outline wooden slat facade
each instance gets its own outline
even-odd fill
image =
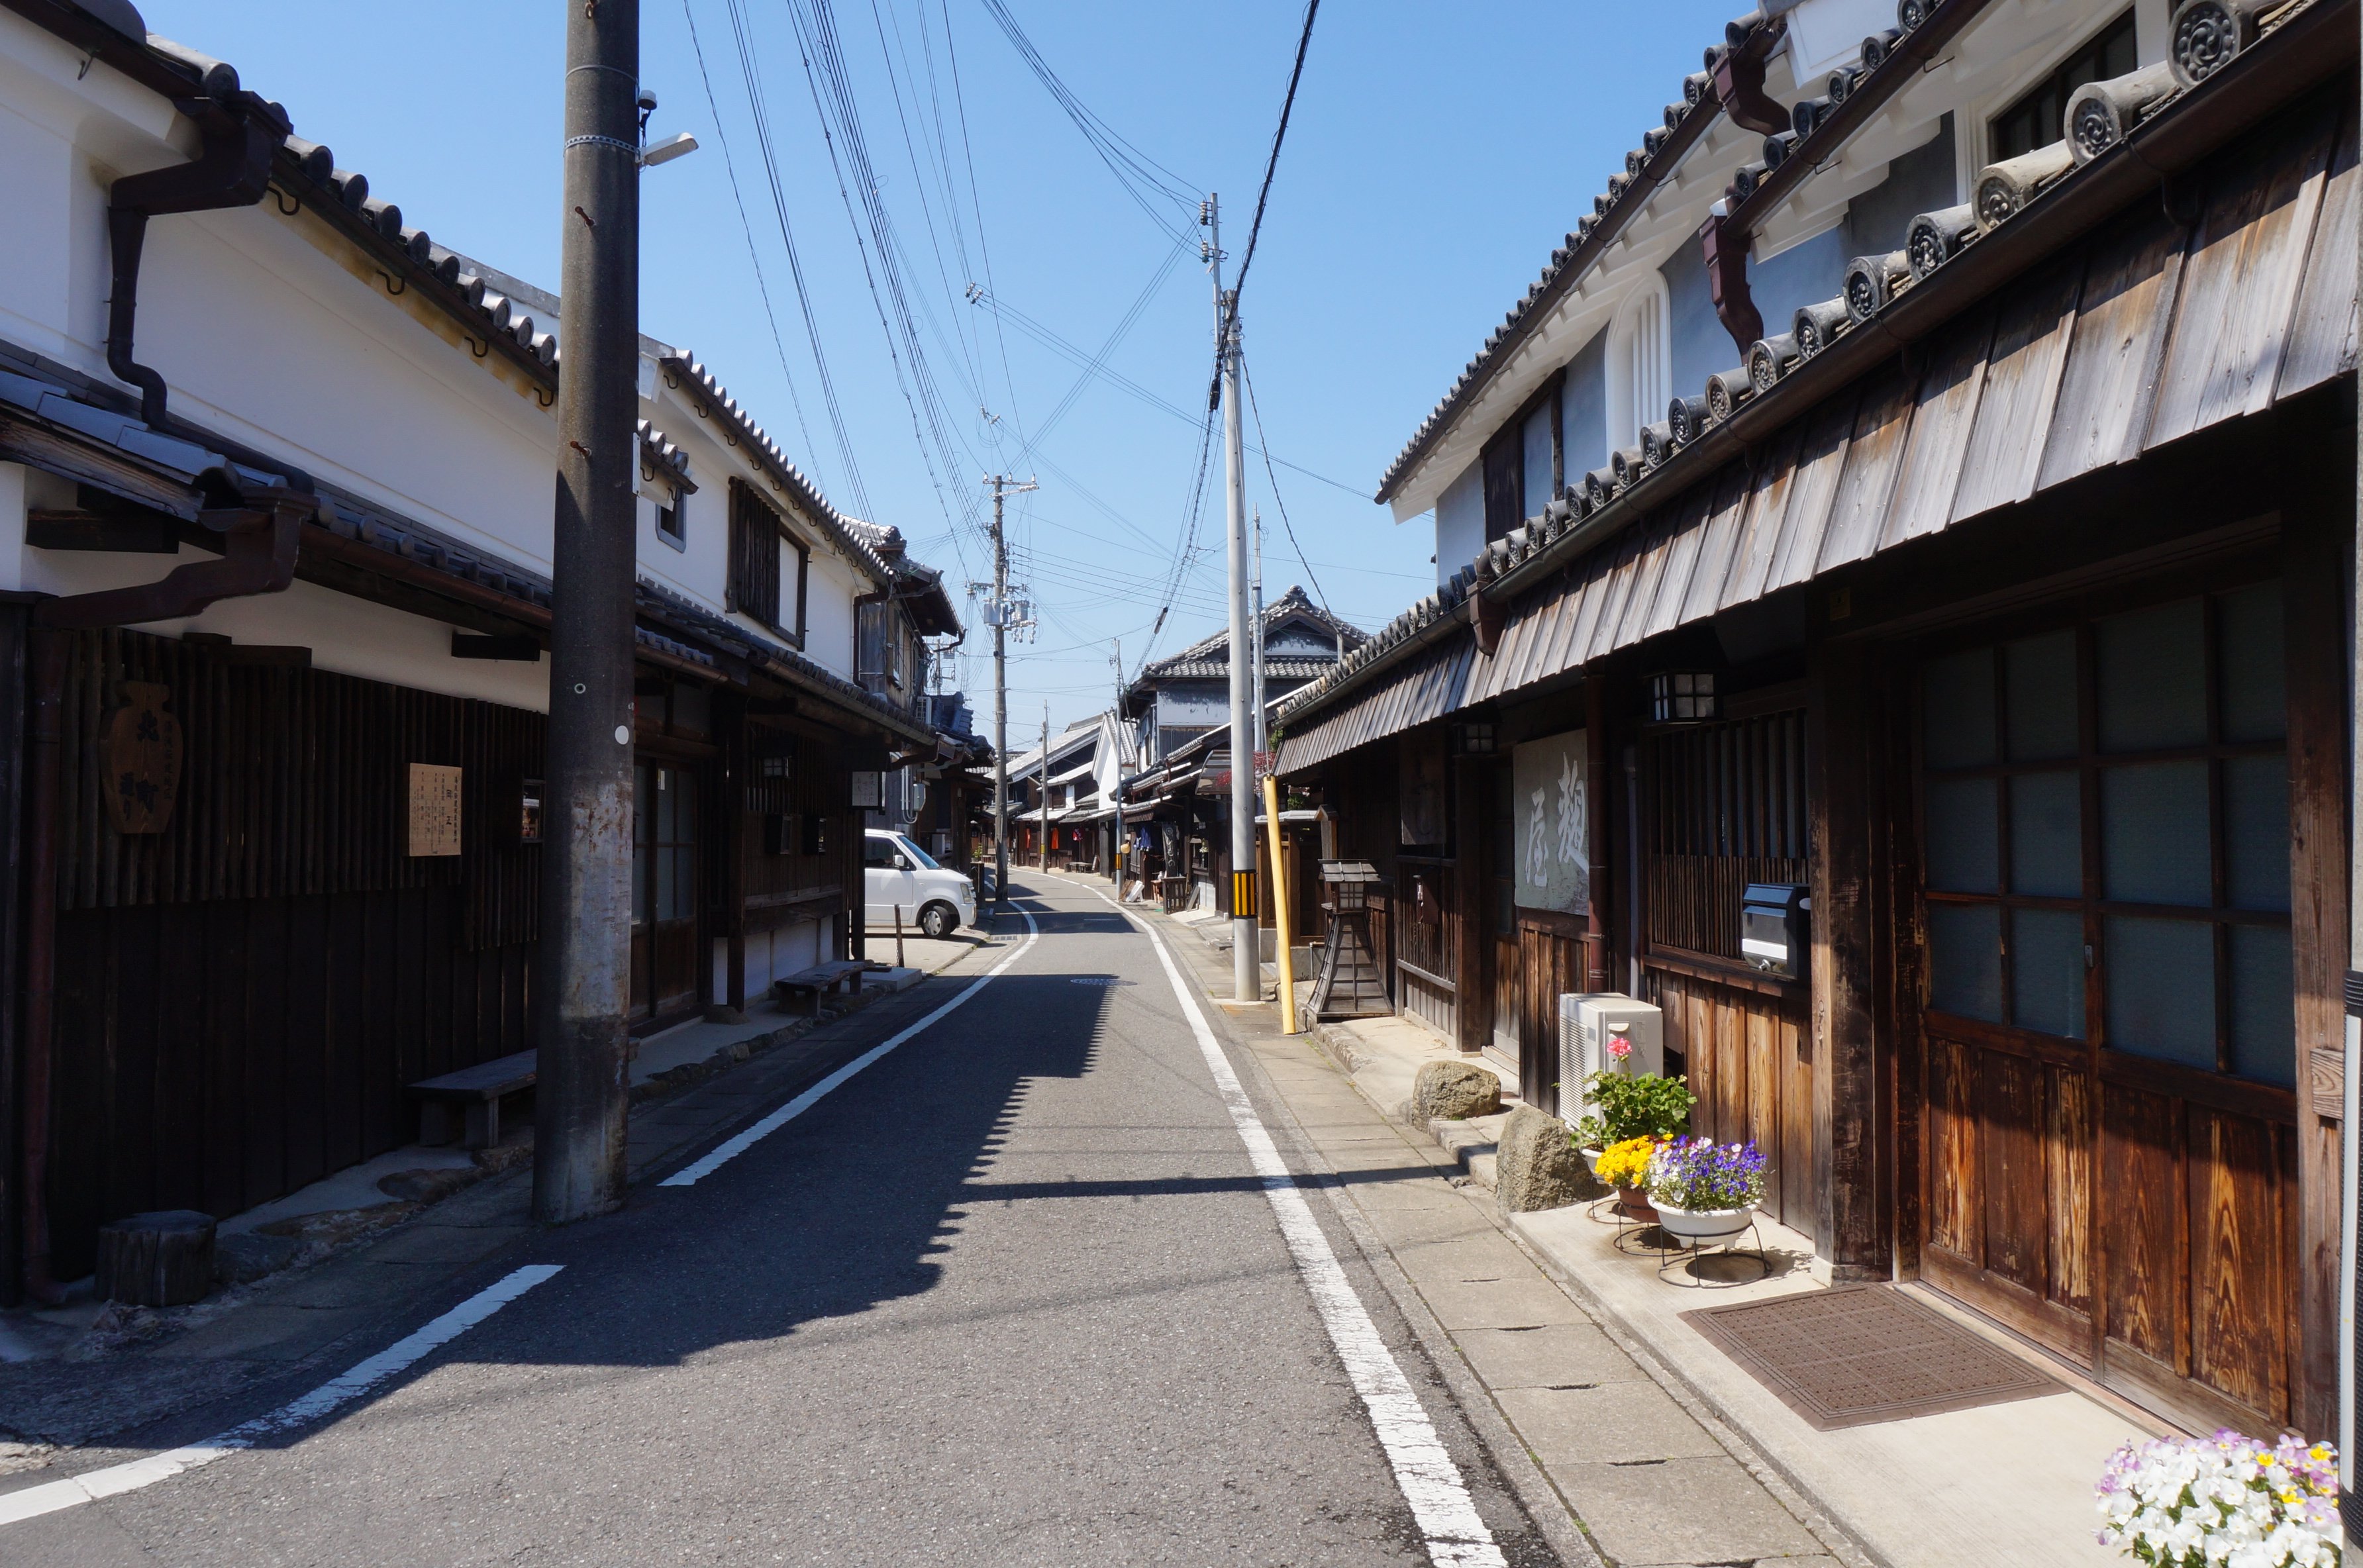
[[[531,1046],[531,983],[538,848],[521,843],[519,786],[538,773],[545,722],[538,714],[297,667],[242,662],[251,655],[126,630],[74,635],[65,685],[56,982],[56,1154],[50,1188],[56,1263],[61,1278],[89,1272],[95,1227],[126,1213],[175,1207],[228,1216],[416,1138],[407,1083]],[[124,835],[109,821],[99,794],[100,736],[127,679],[165,685],[185,741],[179,800],[163,833]],[[462,855],[413,858],[407,853],[409,763],[462,767]]]

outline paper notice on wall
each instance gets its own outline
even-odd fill
[[[414,763],[409,766],[408,854],[412,856],[456,856],[461,854],[461,770],[460,767]]]
[[[1513,756],[1515,819],[1516,901],[1520,907],[1581,915],[1589,911],[1590,884],[1586,732],[1576,730],[1514,746]]]

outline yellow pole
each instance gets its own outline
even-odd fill
[[[1292,1034],[1300,1032],[1293,999],[1293,981],[1287,882],[1282,856],[1279,799],[1275,778],[1268,775],[1262,781],[1271,864],[1271,887],[1275,911],[1276,946],[1279,994],[1284,1033]]]

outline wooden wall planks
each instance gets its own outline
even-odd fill
[[[1813,1235],[1812,1062],[1803,1034],[1806,1016],[1802,1001],[1728,985],[1660,966],[1647,967],[1648,986],[1664,1014],[1665,1048],[1679,1055],[1699,1103],[1692,1110],[1692,1131],[1725,1142],[1752,1138],[1769,1161],[1766,1210],[1783,1223]]]
[[[528,1048],[529,945],[471,950],[462,939],[461,893],[450,886],[134,905],[61,915],[57,966],[59,1126],[51,1187],[53,1236],[62,1277],[88,1272],[96,1227],[132,1211],[186,1207],[226,1217],[416,1138],[417,1122],[405,1086],[422,1077]]]
[[[536,713],[304,668],[241,663],[239,653],[128,630],[76,634],[68,658],[61,744],[61,910],[71,911],[175,902],[459,885],[464,889],[461,940],[479,948],[534,940],[538,848],[521,842],[519,792],[524,779],[540,773],[545,720]],[[164,684],[185,740],[179,801],[162,834],[122,835],[110,822],[99,793],[100,740],[127,679]],[[463,856],[414,858],[406,853],[407,765],[418,761],[463,768]]]

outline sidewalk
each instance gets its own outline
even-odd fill
[[[1253,1054],[1328,1174],[1350,1229],[1401,1270],[1388,1286],[1541,1527],[1570,1564],[1779,1564],[1782,1568],[1861,1568],[1879,1561],[1826,1519],[1681,1385],[1661,1377],[1574,1298],[1497,1220],[1490,1188],[1465,1173],[1459,1159],[1379,1109],[1402,1106],[1419,1060],[1455,1055],[1433,1032],[1404,1020],[1374,1020],[1354,1041],[1361,1065],[1350,1077],[1309,1035],[1284,1036],[1270,1010],[1223,1005],[1234,1032]],[[1229,991],[1227,957],[1200,943],[1175,940],[1170,947],[1212,999]],[[1466,1124],[1470,1162],[1490,1163],[1492,1118]],[[1159,931],[1180,936],[1175,922],[1148,912]]]
[[[1417,1160],[1437,1170],[1438,1184],[1347,1180],[1343,1187],[1584,1529],[1610,1561],[1633,1563],[1727,1562],[1814,1552],[1895,1568],[2094,1568],[2118,1559],[2095,1542],[2091,1484],[2118,1442],[2167,1431],[2154,1418],[2098,1390],[2070,1386],[2041,1398],[1825,1432],[1815,1430],[1678,1316],[1694,1308],[1812,1290],[1810,1238],[1766,1221],[1763,1239],[1776,1266],[1767,1280],[1703,1295],[1661,1282],[1655,1258],[1617,1252],[1614,1229],[1581,1206],[1503,1219],[1492,1201],[1493,1143],[1503,1117],[1407,1125],[1409,1084],[1423,1061],[1464,1059],[1437,1033],[1400,1017],[1324,1025],[1316,1036],[1281,1036],[1272,1011],[1226,1006],[1314,1143],[1341,1169],[1362,1172]],[[1196,943],[1175,943],[1213,997],[1228,991],[1229,971]],[[1916,1286],[1920,1297],[2016,1354],[2024,1346]]]
[[[227,1286],[195,1306],[158,1312],[108,1307],[85,1297],[60,1309],[0,1313],[0,1478],[43,1468],[71,1454],[78,1468],[139,1457],[153,1445],[139,1440],[207,1407],[275,1382],[296,1383],[340,1364],[342,1342],[416,1311],[465,1275],[533,1235],[529,1143],[501,1150],[490,1173],[437,1203],[403,1203],[376,1189],[377,1177],[396,1171],[471,1168],[471,1156],[450,1149],[400,1149],[224,1223],[223,1235],[244,1235],[271,1221],[312,1216],[361,1238],[310,1249],[328,1254],[245,1286]],[[853,1010],[810,1024],[766,1012],[738,1025],[694,1023],[649,1041],[636,1067],[627,1158],[632,1185],[802,1088],[887,1032],[923,1015],[949,994],[955,980],[909,973],[899,991],[870,988]],[[1024,926],[1013,919],[1008,933],[933,944],[937,975],[954,976],[989,965]]]

